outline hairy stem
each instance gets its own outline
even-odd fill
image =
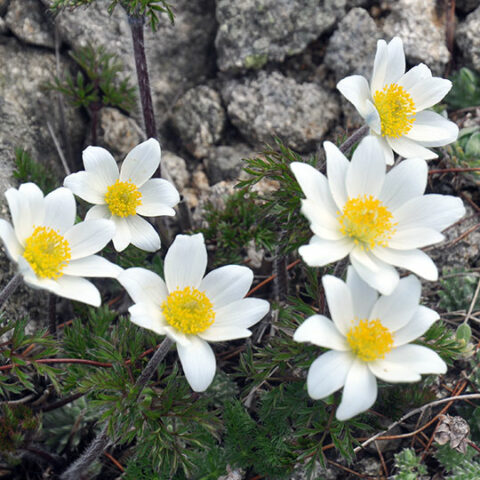
[[[49,333],[55,338],[57,333],[56,316],[56,298],[55,294],[51,293],[49,295]]]
[[[368,125],[365,125],[354,132],[339,148],[341,152],[345,154],[349,152],[353,146],[355,144],[358,142],[368,133],[369,127]]]
[[[8,283],[0,293],[0,307],[2,307],[5,302],[21,283],[22,281],[22,276],[20,273],[16,273],[14,276]]]

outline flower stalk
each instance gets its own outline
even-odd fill
[[[364,125],[358,129],[349,137],[346,140],[339,148],[341,152],[345,154],[349,153],[352,147],[358,142],[368,133],[369,127],[368,125]]]
[[[0,293],[0,307],[2,307],[5,302],[10,296],[15,291],[22,281],[22,275],[18,272],[17,272]]]

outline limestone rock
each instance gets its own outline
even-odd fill
[[[252,156],[252,149],[244,144],[239,144],[232,146],[221,146],[213,147],[209,150],[208,155],[204,162],[206,167],[207,174],[211,184],[215,184],[223,180],[238,180],[244,164],[243,159]]]
[[[292,148],[299,151],[311,151],[315,149],[325,134],[339,115],[339,107],[335,97],[318,85],[311,83],[298,84],[295,80],[288,78],[277,72],[269,74],[262,71],[254,77],[241,81],[232,81],[227,83],[222,93],[227,106],[229,118],[247,140],[254,145],[261,146],[265,143],[271,143],[274,136],[278,136]]]
[[[325,0],[244,0],[240,2],[236,0],[217,0],[216,16],[219,26],[215,42],[218,57],[217,62],[221,71],[239,71],[249,69],[259,69],[266,63],[270,61],[283,61],[285,57],[299,53],[313,40],[332,27],[337,17],[344,13],[345,1]]]
[[[456,32],[456,39],[457,43],[465,57],[474,69],[480,70],[480,38],[479,34],[480,30],[480,6],[467,16],[464,22],[459,25]]]
[[[0,35],[3,35],[8,33],[9,31],[9,29],[3,17],[0,16]]]
[[[0,16],[3,16],[7,11],[7,10],[10,0],[0,0]]]
[[[224,109],[222,105],[220,95],[213,89],[207,86],[203,85],[191,89],[178,101],[173,110],[172,119],[172,124],[179,136],[184,147],[197,158],[202,158],[207,155],[209,147],[219,141],[226,122],[226,117]]]
[[[162,176],[172,182],[180,193],[181,194],[184,189],[188,184],[190,180],[190,176],[186,166],[186,161],[182,158],[169,151],[162,151],[161,166]]]

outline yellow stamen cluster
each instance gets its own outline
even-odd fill
[[[48,227],[36,227],[31,235],[25,242],[25,247],[23,256],[28,262],[37,276],[41,278],[57,279],[63,275],[62,271],[65,266],[67,266],[71,257],[71,251],[68,241],[54,230]]]
[[[142,195],[135,184],[128,182],[124,182],[117,180],[113,185],[109,186],[105,195],[105,200],[111,213],[114,215],[121,217],[127,217],[136,214],[137,207],[142,204],[141,199]]]
[[[183,333],[195,335],[204,331],[214,323],[215,315],[212,304],[205,294],[194,288],[187,287],[182,290],[177,290],[169,294],[168,298],[164,301],[161,307],[166,321],[172,326]]]
[[[402,86],[392,83],[384,87],[383,90],[377,90],[373,97],[375,106],[380,116],[381,122],[381,132],[383,136],[398,138],[410,131],[415,120],[415,105],[410,94],[404,90]]]
[[[391,351],[393,347],[393,337],[389,329],[383,326],[379,319],[369,320],[361,319],[356,326],[351,327],[347,335],[347,339],[352,351],[357,357],[366,362],[370,362],[385,357],[385,354]]]
[[[387,208],[383,205],[381,201],[370,195],[365,195],[349,199],[345,204],[342,213],[338,212],[341,232],[345,235],[354,239],[355,244],[359,245],[363,249],[373,249],[376,245],[383,246],[387,246],[388,242],[395,230],[394,227],[397,223],[392,223],[393,216]]]

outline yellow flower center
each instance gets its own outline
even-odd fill
[[[68,264],[71,257],[71,250],[67,240],[52,229],[48,227],[36,227],[31,236],[25,242],[25,247],[23,256],[28,262],[37,276],[41,278],[57,279],[63,275],[62,270]]]
[[[212,304],[205,294],[194,288],[187,287],[182,290],[177,290],[170,294],[164,302],[161,307],[166,320],[169,324],[178,330],[186,334],[191,334],[195,335],[204,331],[214,323],[215,315]]]
[[[124,182],[117,180],[113,185],[109,186],[105,195],[105,200],[111,213],[114,215],[122,217],[127,217],[136,214],[137,207],[142,204],[141,199],[142,195],[135,184],[128,182]]]
[[[379,319],[370,320],[362,319],[356,326],[351,327],[347,335],[347,340],[353,353],[362,360],[366,362],[370,362],[385,357],[385,354],[391,351],[393,347],[393,337],[389,329],[383,326]]]
[[[415,105],[410,94],[404,90],[402,86],[392,83],[384,87],[383,90],[377,90],[373,97],[375,106],[380,116],[381,122],[381,132],[382,136],[398,138],[409,132],[415,120]]]
[[[377,245],[382,246],[387,246],[388,242],[395,230],[394,227],[397,223],[392,223],[393,216],[387,208],[383,205],[381,201],[370,195],[365,195],[350,199],[345,203],[342,214],[338,217],[341,226],[340,229],[343,234],[354,239],[355,244],[360,245],[362,249],[371,249]]]

